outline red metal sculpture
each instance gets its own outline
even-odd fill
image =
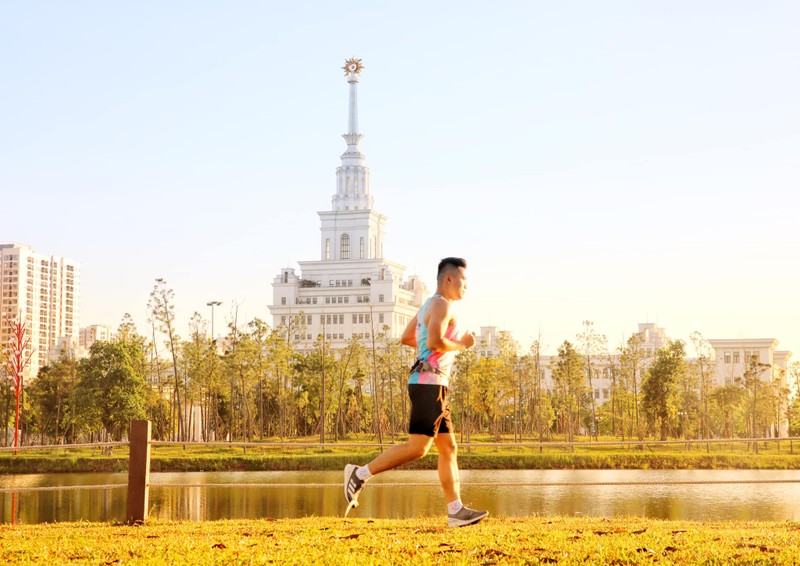
[[[19,445],[20,403],[24,385],[23,373],[32,356],[32,350],[26,354],[26,350],[30,345],[27,324],[18,320],[12,321],[6,314],[6,322],[12,329],[12,336],[9,340],[6,350],[6,369],[13,382],[15,397],[15,409],[14,454],[18,453],[16,449]]]

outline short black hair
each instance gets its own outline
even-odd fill
[[[445,272],[449,270],[449,268],[467,268],[467,263],[465,259],[457,257],[448,257],[441,260],[438,265],[437,272],[437,280],[439,280],[443,274]]]

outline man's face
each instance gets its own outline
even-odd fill
[[[450,298],[454,300],[459,300],[463,298],[465,294],[467,286],[467,278],[464,267],[459,267],[455,269],[451,269],[447,276],[448,286],[451,291],[452,295]]]

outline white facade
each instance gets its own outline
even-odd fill
[[[594,356],[592,360],[592,394],[597,405],[601,405],[611,398],[613,382],[612,367],[619,363],[619,354]],[[654,323],[639,323],[637,332],[632,335],[639,337],[639,347],[642,357],[639,370],[640,378],[644,376],[653,359],[657,350],[667,345],[669,341],[664,328],[659,327]],[[541,385],[551,393],[555,388],[555,382],[553,378],[553,365],[558,359],[558,355],[541,355],[540,360],[540,369],[543,377]],[[574,347],[579,350],[579,346],[573,342]],[[588,378],[585,386],[589,386]]]
[[[12,335],[12,330],[6,321],[6,316],[13,320],[18,317],[27,322],[31,342],[26,354],[32,355],[24,376],[27,380],[37,375],[39,369],[47,364],[51,350],[56,349],[61,345],[69,345],[78,340],[80,285],[80,264],[65,258],[36,253],[32,246],[20,244],[1,244],[0,249],[0,295],[2,299],[0,306],[0,342],[5,346]]]
[[[92,325],[87,327],[83,327],[79,329],[78,337],[71,337],[63,336],[59,337],[55,345],[50,347],[49,354],[49,360],[53,361],[65,356],[75,359],[84,359],[89,357],[91,345],[98,341],[103,341],[108,342],[114,340],[116,336],[115,331],[108,326],[98,325]]]
[[[788,387],[786,372],[791,352],[775,350],[780,342],[773,338],[767,338],[757,339],[712,339],[708,341],[715,351],[716,385],[721,386],[743,384],[744,373],[748,368],[748,363],[752,360],[764,365],[764,370],[760,373],[760,378],[765,381],[781,380],[781,386]]]
[[[88,352],[88,351],[94,343],[98,341],[107,342],[113,341],[116,336],[116,332],[111,327],[103,325],[90,325],[79,329],[78,347]]]
[[[369,172],[360,145],[363,135],[358,132],[357,89],[361,69],[360,61],[349,60],[345,68],[349,90],[349,108],[348,131],[344,136],[348,149],[340,156],[341,164],[336,171],[336,191],[332,198],[331,210],[318,212],[321,222],[319,260],[299,262],[300,273],[289,267],[282,269],[273,281],[273,304],[269,306],[275,328],[285,324],[301,348],[322,336],[334,345],[343,345],[353,338],[366,339],[383,332],[389,338],[398,338],[427,296],[427,290],[418,276],[405,277],[405,266],[384,258],[384,236],[386,217],[373,209]]]
[[[714,388],[729,385],[744,386],[744,374],[748,367],[748,360],[754,359],[762,365],[759,378],[765,382],[776,383],[778,387],[785,389],[789,387],[787,376],[787,368],[792,355],[789,351],[777,350],[778,342],[774,337],[764,339],[712,339],[708,340],[714,351],[712,381]],[[639,346],[643,356],[639,370],[640,379],[642,379],[653,360],[657,350],[667,345],[669,340],[664,329],[650,323],[640,323],[637,334],[641,340]],[[594,359],[593,364],[592,394],[597,404],[601,405],[611,398],[613,379],[611,365],[619,364],[619,355],[615,354]],[[552,364],[557,360],[557,356],[540,356],[540,370],[542,374],[542,386],[552,392],[554,388],[553,371]],[[788,421],[783,413],[775,425],[777,429],[763,431],[766,436],[776,435],[788,436]],[[693,358],[686,357],[686,362],[692,362]]]
[[[475,348],[477,357],[497,357],[500,353],[500,347],[499,340],[501,336],[513,339],[509,330],[498,330],[496,326],[481,326],[479,332],[475,337]]]
[[[752,362],[757,363],[756,369],[759,379],[766,383],[772,383],[781,389],[788,389],[787,368],[792,352],[775,350],[780,342],[773,338],[744,338],[742,339],[712,339],[708,340],[715,353],[715,370],[716,386],[734,385],[745,386],[745,372],[753,367]],[[776,430],[769,429],[762,432],[766,436],[788,436],[788,418],[782,409],[779,419],[775,426]]]

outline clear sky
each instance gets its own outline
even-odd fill
[[[800,359],[800,72],[800,3],[792,1],[553,2],[379,1],[321,2],[178,2],[0,2],[0,242],[30,242],[38,251],[82,262],[82,324],[116,324],[129,311],[144,331],[146,303],[155,278],[163,276],[174,289],[182,328],[195,310],[209,318],[208,300],[221,300],[217,324],[239,303],[239,319],[268,318],[272,279],[282,267],[319,258],[319,210],[329,210],[347,122],[347,87],[341,67],[349,56],[362,57],[365,68],[359,88],[360,125],[377,210],[389,216],[385,254],[433,283],[436,261],[446,255],[462,255],[470,261],[469,292],[460,312],[471,327],[490,324],[511,330],[525,346],[540,332],[548,351],[577,334],[586,318],[616,346],[642,322],[657,322],[673,338],[686,338],[696,329],[708,338],[775,337]]]

